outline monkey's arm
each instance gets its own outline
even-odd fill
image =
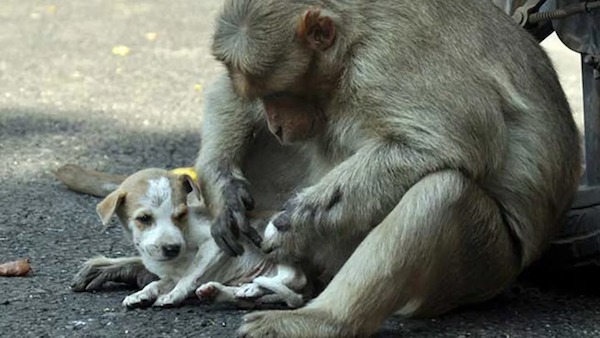
[[[262,117],[262,111],[259,102],[242,99],[234,92],[229,78],[224,75],[217,79],[205,95],[206,104],[203,117],[201,147],[195,166],[196,171],[202,184],[202,192],[205,202],[211,210],[215,218],[210,232],[221,249],[234,256],[243,253],[243,248],[238,242],[240,230],[256,243],[260,242],[260,236],[249,225],[244,212],[253,208],[253,201],[247,189],[247,182],[241,171],[241,164],[254,131]]]
[[[318,183],[303,190],[286,202],[283,212],[274,218],[273,223],[278,230],[278,235],[264,240],[263,249],[282,261],[299,259],[307,247],[316,236],[332,236],[339,237],[345,234],[368,232],[388,214],[412,185],[427,174],[450,166],[451,161],[446,158],[436,158],[431,155],[398,144],[378,142],[372,142],[341,163],[322,178]]]

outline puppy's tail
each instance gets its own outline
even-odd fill
[[[109,174],[88,169],[72,164],[67,164],[53,171],[54,175],[70,189],[74,191],[99,197],[104,197],[117,189],[121,182],[125,180],[126,176]]]

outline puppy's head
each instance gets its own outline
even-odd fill
[[[175,175],[160,169],[146,169],[129,176],[118,188],[97,205],[97,212],[104,225],[108,224],[112,216],[116,214],[141,255],[156,261],[166,261],[175,259],[186,250],[186,234],[188,227],[189,212],[188,195],[193,192],[194,197],[201,201],[200,190],[196,182],[187,175]]]

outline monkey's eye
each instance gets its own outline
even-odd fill
[[[153,219],[151,215],[145,214],[136,217],[136,221],[137,221],[143,224],[147,225],[151,223]]]

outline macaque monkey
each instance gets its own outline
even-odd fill
[[[244,337],[340,337],[372,335],[393,312],[410,317],[434,316],[463,305],[490,299],[507,287],[523,269],[539,258],[557,231],[579,185],[581,153],[578,131],[551,62],[538,43],[490,1],[384,0],[380,1],[278,0],[226,0],[217,22],[211,52],[227,69],[206,94],[201,148],[195,165],[202,181],[204,200],[214,216],[211,232],[221,249],[234,256],[243,252],[238,238],[248,236],[275,260],[313,267],[328,286],[302,309],[258,312],[247,315],[238,333]],[[254,207],[253,190],[258,204],[288,194],[279,214],[271,221],[277,232],[263,241],[244,216]],[[264,148],[261,156],[253,156],[265,127],[283,144],[297,143],[301,152]],[[260,191],[272,181],[280,182],[280,194]],[[274,176],[266,171],[275,166],[288,169]],[[298,165],[302,156],[310,158],[307,165]],[[272,151],[286,156],[267,156]]]
[[[299,142],[310,159],[310,184],[299,189],[283,204],[283,212],[272,221],[279,233],[261,243],[263,250],[279,261],[308,262],[333,278],[323,292],[307,305],[298,310],[257,312],[246,316],[239,333],[245,337],[339,337],[372,335],[386,317],[396,312],[411,317],[433,316],[465,304],[486,300],[498,294],[541,254],[559,228],[561,218],[570,205],[581,173],[579,136],[568,104],[548,57],[534,39],[516,25],[490,1],[424,1],[227,0],[218,19],[212,47],[213,54],[228,70],[207,94],[201,148],[196,164],[205,187],[205,197],[216,218],[211,232],[221,247],[232,255],[241,253],[237,238],[242,234],[260,241],[243,215],[253,204],[242,166],[253,134],[267,121],[268,128],[282,143]],[[310,138],[293,140],[294,127],[275,120],[291,111],[313,114],[323,124]]]

